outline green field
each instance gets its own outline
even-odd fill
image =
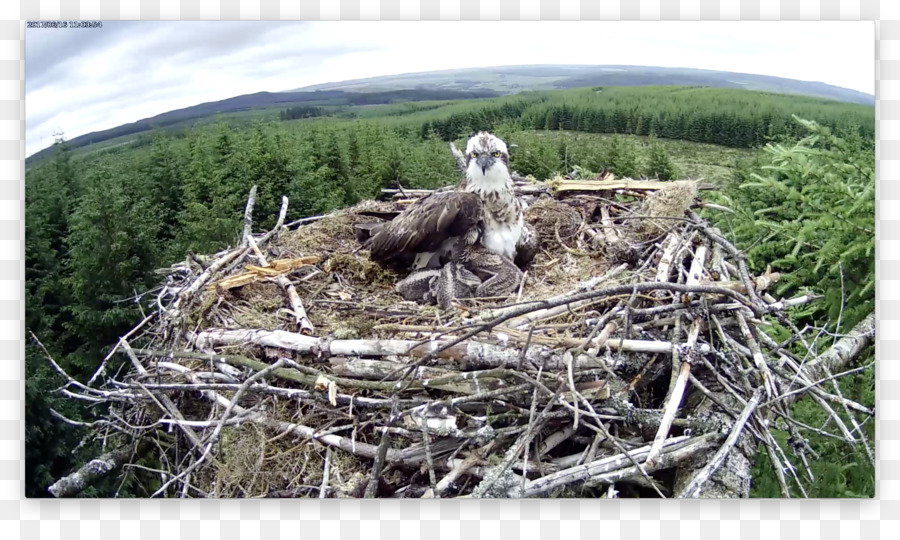
[[[586,166],[595,170],[603,168],[602,152],[615,138],[624,141],[639,157],[639,171],[647,176],[654,176],[647,164],[651,146],[655,144],[663,148],[680,172],[680,177],[699,179],[714,182],[723,182],[731,179],[735,170],[743,164],[762,157],[758,149],[735,148],[678,140],[653,138],[645,136],[584,133],[569,131],[536,130],[512,132],[506,136],[507,140],[520,145],[525,141],[525,152],[529,152],[533,143],[526,142],[533,138],[540,140],[540,144],[564,149],[569,159],[556,159],[534,171],[526,171],[541,177],[551,176],[552,172],[571,171],[572,166]]]
[[[159,285],[155,269],[183,260],[190,253],[210,253],[236,242],[249,186],[259,186],[253,221],[260,230],[273,226],[283,194],[290,198],[289,220],[331,211],[377,195],[384,187],[436,188],[460,178],[446,141],[463,142],[474,130],[490,129],[517,146],[511,150],[512,169],[543,179],[570,172],[610,170],[621,177],[702,178],[721,187],[716,200],[736,210],[734,215],[708,214],[733,242],[745,249],[755,272],[771,263],[786,275],[777,294],[788,295],[809,289],[825,294],[826,301],[794,315],[797,323],[826,327],[842,313],[844,331],[874,307],[874,237],[864,233],[874,226],[874,108],[816,98],[737,90],[688,87],[605,87],[528,93],[489,99],[424,101],[363,106],[326,106],[316,118],[280,120],[284,108],[273,107],[183,120],[152,131],[121,136],[71,150],[63,143],[26,170],[26,329],[38,336],[68,372],[82,379],[94,371],[111,344],[141,318],[140,305],[125,300]],[[52,418],[50,406],[73,417],[90,418],[85,410],[48,392],[60,385],[32,341],[27,342],[27,494],[43,496],[47,483],[79,460],[69,450],[77,447],[80,432]],[[872,470],[865,459],[811,436],[824,458],[816,466],[824,479],[809,489],[821,496],[867,496],[873,492]],[[844,380],[846,396],[871,405],[874,398],[872,372]],[[754,495],[778,496],[777,486],[763,473]],[[830,130],[797,122],[791,115],[814,121]],[[809,410],[809,423],[819,419]]]

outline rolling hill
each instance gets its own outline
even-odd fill
[[[430,89],[399,89],[375,92],[349,92],[341,90],[324,90],[293,92],[262,92],[238,96],[214,102],[209,102],[164,113],[134,122],[72,138],[68,143],[71,149],[75,149],[125,136],[196,121],[219,114],[268,109],[283,109],[294,106],[325,106],[336,107],[380,105],[421,101],[475,99],[499,96],[498,92],[487,90],[476,90],[470,91],[434,88]],[[51,146],[26,157],[26,166],[51,154],[55,148]]]
[[[404,103],[423,101],[479,99],[528,91],[556,90],[596,86],[682,86],[730,88],[809,96],[872,106],[875,96],[818,82],[801,81],[777,77],[697,69],[630,66],[533,65],[466,69],[405,74],[321,84],[282,92],[259,92],[180,109],[105,130],[90,133],[68,140],[69,146],[74,149],[159,128],[188,124],[218,115],[245,111],[282,109],[294,106],[318,106],[347,107]],[[26,167],[52,154],[55,149],[51,146],[26,157]]]
[[[528,66],[507,66],[437,71],[370,78],[320,84],[292,90],[292,92],[305,91],[342,90],[350,92],[380,92],[403,89],[436,89],[473,91],[486,90],[507,94],[525,91],[562,89],[591,86],[670,86],[675,85],[735,88],[812,96],[874,106],[874,95],[823,83],[760,75],[698,69],[616,65],[532,65]]]

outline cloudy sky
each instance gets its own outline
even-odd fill
[[[870,22],[480,22],[202,22],[129,22],[104,22],[102,29],[26,29],[26,156],[52,144],[55,131],[70,138],[196,104],[259,91],[280,91],[321,83],[376,76],[455,68],[539,64],[612,64],[699,68],[769,75],[822,82],[874,94],[874,25]]]

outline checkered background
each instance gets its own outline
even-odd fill
[[[338,539],[379,538],[596,538],[689,539],[812,538],[868,539],[900,537],[900,364],[892,366],[900,357],[900,330],[900,220],[891,219],[900,214],[900,0],[497,0],[122,0],[5,0],[0,7],[0,538],[84,538],[102,540],[124,538],[271,538],[283,536]],[[879,320],[877,353],[877,487],[875,500],[747,500],[743,501],[567,500],[480,501],[258,500],[186,501],[158,500],[24,500],[24,209],[25,105],[24,20],[100,20],[133,19],[193,20],[362,19],[497,19],[790,20],[872,20],[876,26],[876,110],[878,201],[877,251],[878,313],[891,319]]]

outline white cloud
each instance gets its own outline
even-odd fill
[[[871,22],[715,22],[709,21],[637,22],[479,22],[368,22],[346,21],[309,23],[207,22],[158,22],[105,23],[103,30],[26,30],[26,155],[50,144],[54,130],[63,130],[69,138],[180,108],[252,92],[285,90],[319,83],[377,76],[456,68],[538,64],[614,64],[696,68],[751,73],[822,82],[874,94],[874,27]]]

